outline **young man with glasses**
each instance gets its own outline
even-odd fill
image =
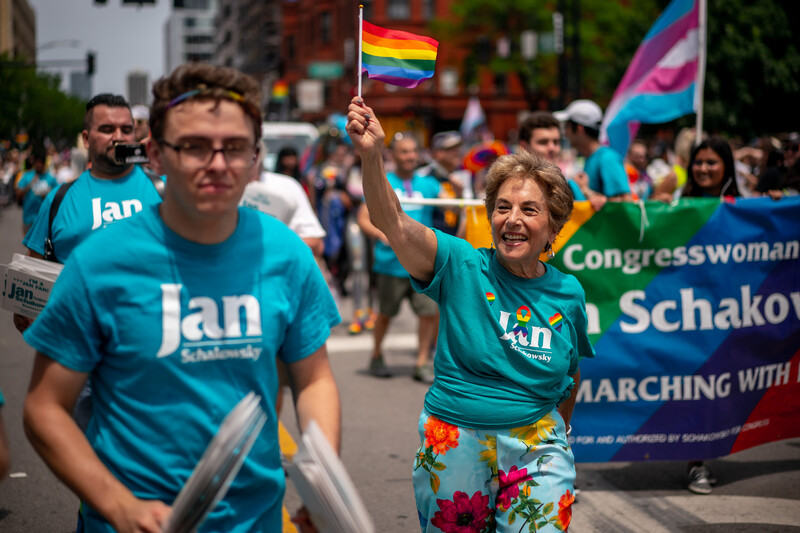
[[[46,308],[24,337],[37,351],[24,419],[31,441],[50,467],[83,501],[81,517],[90,531],[159,531],[166,524],[172,503],[227,413],[250,391],[257,393],[268,420],[228,492],[201,526],[200,531],[280,531],[284,478],[279,455],[275,401],[277,392],[276,357],[287,363],[301,428],[314,419],[337,450],[340,427],[339,398],[324,344],[340,316],[310,250],[291,230],[273,218],[238,205],[246,184],[255,177],[261,124],[259,84],[234,69],[189,63],[155,84],[148,155],[156,173],[167,175],[163,203],[93,236],[77,249],[65,267]],[[91,373],[95,410],[85,437],[67,415],[78,390]]]

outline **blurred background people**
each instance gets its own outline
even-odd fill
[[[149,117],[149,107],[142,105],[135,105],[131,107],[131,111],[134,121],[134,136],[135,142],[142,142],[150,136]]]
[[[399,311],[403,300],[408,299],[414,312],[418,317],[418,343],[417,356],[413,372],[413,378],[424,383],[433,383],[433,368],[429,361],[438,331],[438,308],[432,299],[413,290],[408,273],[401,264],[383,232],[373,225],[365,203],[359,210],[358,222],[363,232],[376,241],[373,269],[377,275],[377,293],[379,309],[373,332],[374,336],[373,352],[368,369],[371,375],[378,377],[391,377],[392,373],[386,365],[382,348],[391,320]],[[440,189],[439,181],[431,177],[421,175],[416,172],[419,159],[419,144],[412,133],[396,133],[390,145],[395,171],[387,173],[387,178],[398,198],[438,198]],[[402,209],[408,216],[428,227],[432,227],[432,206],[405,204]]]
[[[579,176],[574,176],[580,186],[583,198],[576,195],[576,200],[583,200],[599,194],[605,196],[608,201],[632,201],[626,172],[621,157],[609,147],[600,144],[599,136],[603,115],[602,109],[595,102],[588,100],[574,100],[566,109],[552,114],[560,121],[565,123],[565,134],[570,143],[585,160],[583,170],[586,175],[586,182]]]
[[[58,186],[56,179],[46,171],[46,155],[44,151],[36,148],[31,156],[32,169],[24,172],[16,185],[15,190],[16,197],[23,210],[23,234],[26,234],[36,219],[45,198],[52,189]]]

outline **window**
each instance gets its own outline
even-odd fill
[[[373,5],[372,0],[365,0],[360,3],[363,5],[363,16],[364,20],[371,21],[373,18]]]
[[[184,23],[183,24],[185,28],[191,28],[195,27],[196,23],[196,19],[193,17],[188,17],[184,19]]]
[[[441,94],[450,96],[459,94],[459,75],[457,69],[450,67],[443,69],[439,77],[439,89]]]
[[[411,15],[410,0],[388,0],[387,5],[387,16],[389,19],[402,20],[409,20]]]
[[[325,11],[320,14],[320,40],[322,44],[326,44],[331,42],[332,38],[332,21],[331,12]]]
[[[211,54],[207,53],[190,53],[186,55],[187,61],[194,62],[209,62],[211,59]]]
[[[214,40],[213,36],[207,35],[186,35],[184,39],[185,44],[189,45],[194,44],[213,44]]]
[[[422,0],[422,16],[424,20],[430,20],[436,17],[436,0]]]
[[[498,96],[507,96],[509,91],[508,78],[507,74],[503,73],[495,74],[494,80],[495,90]]]

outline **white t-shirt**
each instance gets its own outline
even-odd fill
[[[273,216],[284,223],[301,238],[324,238],[326,233],[316,216],[301,185],[293,178],[280,174],[265,171],[261,173],[260,181],[249,183],[244,192],[240,205],[252,208]]]

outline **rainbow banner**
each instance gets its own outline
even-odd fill
[[[400,87],[413,88],[434,75],[435,62],[439,43],[434,39],[402,31],[388,30],[363,21],[362,36],[362,73],[366,72],[369,78]]]
[[[765,198],[721,202],[717,199],[686,199],[673,206],[650,201],[644,204],[609,203],[595,214],[585,202],[577,203],[573,216],[556,241],[556,257],[549,262],[563,272],[575,275],[585,288],[590,336],[597,352],[596,358],[581,361],[581,379],[572,423],[572,449],[578,462],[665,460],[698,460],[718,457],[775,440],[800,437],[800,196],[775,201]],[[472,227],[471,243],[489,231],[486,222],[482,228]],[[485,210],[472,221],[486,221]]]

